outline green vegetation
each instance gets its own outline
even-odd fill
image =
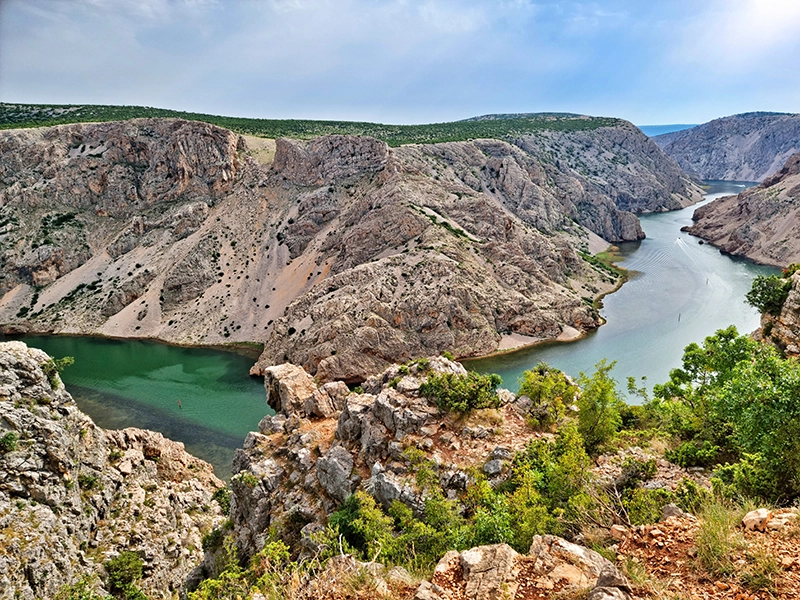
[[[534,428],[545,430],[551,430],[563,421],[567,413],[568,407],[574,404],[579,394],[579,387],[562,372],[544,363],[540,363],[531,370],[525,371],[519,382],[519,395],[529,397],[531,401],[531,408],[528,416],[529,424]]]
[[[117,598],[122,598],[126,600],[146,600],[146,597],[135,584],[142,578],[143,568],[142,558],[136,553],[131,551],[123,551],[116,557],[104,563],[105,568],[108,575],[108,590]]]
[[[17,448],[19,437],[17,433],[12,431],[9,431],[0,438],[0,453],[4,453],[11,452],[15,451]]]
[[[604,359],[596,365],[596,371],[590,378],[581,372],[578,383],[582,390],[577,402],[578,408],[578,430],[582,437],[587,451],[593,454],[598,452],[616,433],[622,425],[621,412],[625,404],[616,389],[616,382],[611,378],[610,373],[616,362],[607,363]]]
[[[474,409],[491,408],[496,408],[501,404],[495,389],[503,382],[500,376],[495,374],[483,375],[471,371],[464,375],[460,375],[452,373],[434,373],[428,376],[427,380],[419,388],[420,394],[435,402],[440,410],[458,412],[467,412]]]
[[[51,387],[58,390],[59,380],[57,376],[63,369],[74,364],[74,358],[70,356],[67,356],[60,359],[51,358],[41,365],[42,370],[47,377]]]
[[[0,129],[37,127],[84,122],[104,122],[138,118],[167,117],[206,122],[226,128],[238,133],[268,138],[285,137],[307,139],[331,134],[365,135],[381,139],[393,147],[411,143],[433,143],[485,138],[506,138],[543,131],[583,131],[619,125],[619,119],[547,113],[515,116],[508,118],[473,120],[421,125],[392,125],[358,122],[298,120],[274,120],[227,117],[134,106],[70,105],[31,105],[0,103]]]
[[[791,281],[782,277],[776,275],[764,276],[756,276],[753,282],[751,290],[747,293],[746,298],[747,302],[761,312],[776,316],[780,314],[782,308],[791,288]]]

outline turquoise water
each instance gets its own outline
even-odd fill
[[[596,331],[576,342],[544,344],[510,354],[467,362],[466,367],[482,372],[496,372],[502,376],[505,387],[516,391],[522,372],[543,361],[573,376],[594,371],[594,365],[604,358],[618,361],[613,374],[624,390],[627,377],[647,377],[647,387],[667,380],[670,370],[679,366],[684,347],[691,342],[699,342],[719,329],[733,324],[744,334],[759,327],[759,313],[743,301],[755,275],[776,273],[776,269],[723,255],[716,249],[681,231],[682,226],[691,224],[691,215],[700,204],[682,210],[641,216],[642,226],[647,236],[644,241],[620,245],[622,260],[619,264],[630,271],[629,281],[618,291],[604,298],[601,315],[608,321]],[[741,191],[753,183],[712,181],[704,202]]]
[[[155,430],[174,440],[183,442],[189,452],[211,463],[219,477],[229,478],[234,449],[241,447],[247,432],[257,430],[258,421],[271,410],[266,406],[263,379],[249,376],[249,369],[255,360],[235,353],[203,348],[186,348],[139,340],[121,340],[87,337],[45,336],[27,336],[20,339],[31,346],[37,347],[56,357],[73,356],[76,362],[62,372],[62,379],[79,406],[100,426],[109,429],[136,427]]]

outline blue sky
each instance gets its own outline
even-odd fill
[[[142,105],[234,116],[362,120],[392,123],[420,123],[455,120],[488,113],[558,111],[627,118],[637,124],[698,123],[726,115],[757,110],[800,112],[800,0],[614,0],[601,2],[493,0],[0,0],[0,102],[125,104]]]

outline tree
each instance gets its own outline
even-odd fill
[[[529,397],[531,401],[529,419],[534,427],[548,429],[560,422],[565,415],[567,407],[575,402],[579,392],[578,386],[567,376],[561,371],[542,362],[530,370],[526,370],[520,379],[519,395]]]
[[[761,312],[775,316],[779,315],[791,288],[791,279],[785,279],[776,275],[758,276],[754,279],[751,289],[746,295],[746,301]]]
[[[582,371],[578,381],[582,391],[578,401],[578,431],[583,439],[585,448],[589,454],[593,454],[614,436],[621,426],[621,417],[620,412],[624,405],[624,401],[620,398],[616,386],[616,382],[609,374],[616,364],[616,360],[609,363],[604,359],[595,365],[596,372],[589,378]]]

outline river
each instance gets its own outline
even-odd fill
[[[170,439],[183,442],[188,452],[211,463],[218,477],[229,479],[234,451],[241,446],[248,432],[257,430],[258,423],[265,414],[274,412],[266,405],[263,379],[249,376],[249,370],[255,359],[232,352],[205,348],[177,347],[150,341],[64,336],[26,336],[19,339],[56,357],[73,356],[76,362],[61,372],[62,379],[81,410],[90,416],[98,426],[108,429],[136,427],[158,431]]]
[[[695,208],[716,198],[737,193],[754,184],[746,182],[710,181],[705,199],[700,203],[682,210],[641,216],[641,223],[647,237],[644,241],[619,245],[620,266],[629,270],[629,280],[616,292],[604,298],[601,313],[607,324],[575,342],[541,344],[508,354],[466,362],[466,366],[479,372],[500,374],[507,388],[517,391],[520,374],[540,362],[545,362],[575,377],[581,372],[592,373],[597,362],[604,358],[617,361],[613,374],[623,391],[628,377],[647,377],[647,387],[666,381],[670,370],[679,366],[684,347],[732,324],[743,334],[759,327],[759,313],[743,301],[756,275],[777,273],[777,269],[724,255],[712,246],[679,230],[690,223]]]

